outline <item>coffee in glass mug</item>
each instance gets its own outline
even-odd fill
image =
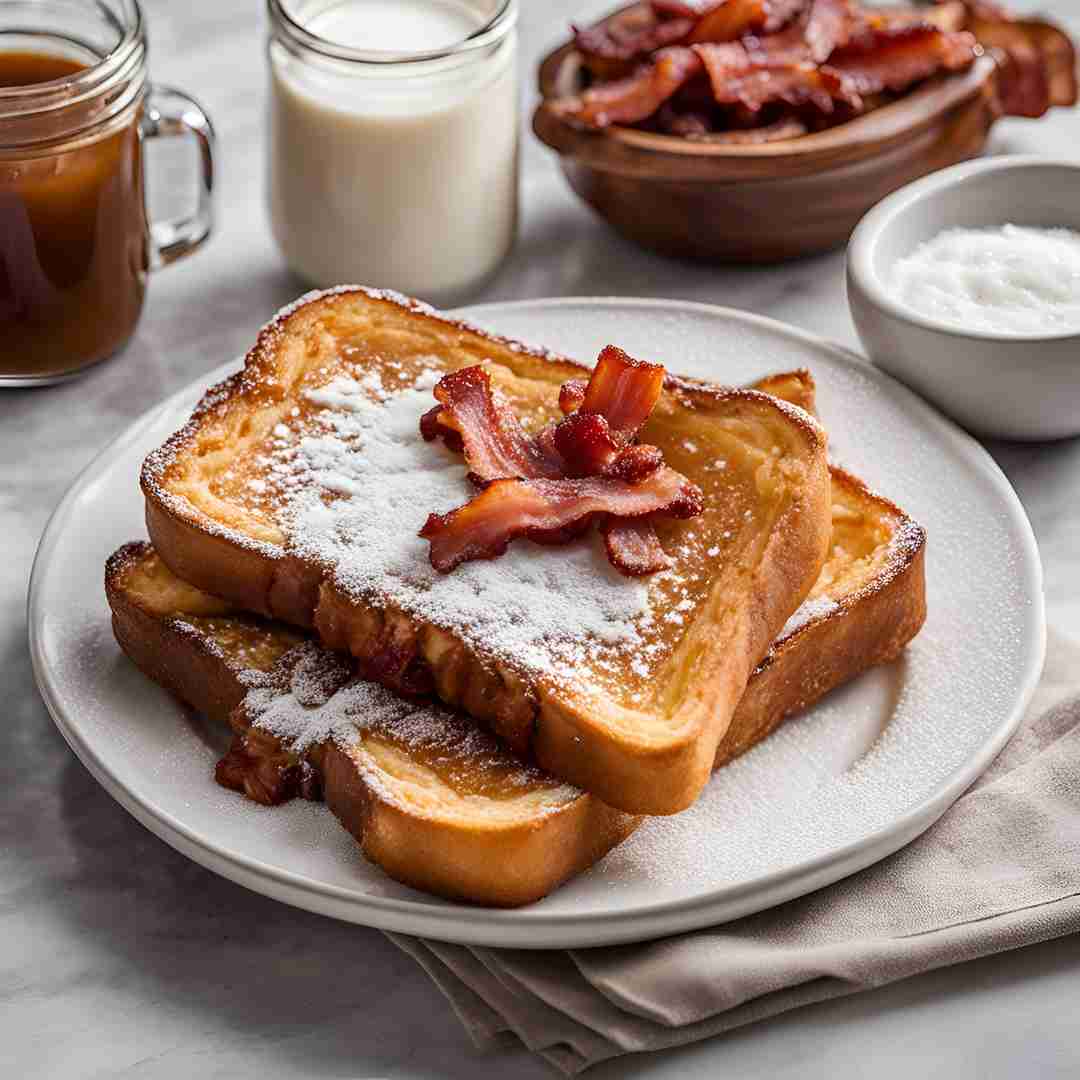
[[[116,353],[133,334],[142,309],[148,272],[193,251],[208,237],[211,225],[213,131],[203,109],[182,93],[148,84],[145,26],[137,0],[0,0],[0,384],[21,386],[61,381]],[[181,134],[195,137],[200,157],[198,206],[188,218],[149,223],[144,199],[143,144],[148,138]]]

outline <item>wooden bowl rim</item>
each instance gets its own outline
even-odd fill
[[[547,54],[539,66],[539,87],[542,98],[533,115],[533,129],[542,141],[560,153],[573,155],[585,149],[591,165],[602,166],[604,156],[617,155],[624,160],[628,151],[679,159],[714,160],[720,163],[790,160],[792,164],[816,156],[832,158],[849,151],[855,159],[920,131],[963,102],[980,94],[988,81],[994,78],[999,65],[985,50],[966,71],[935,77],[903,98],[823,131],[760,144],[727,145],[614,125],[601,131],[590,131],[566,121],[550,107],[554,86],[565,64],[581,57],[571,39]],[[614,18],[640,5],[635,3],[614,11],[608,18]]]

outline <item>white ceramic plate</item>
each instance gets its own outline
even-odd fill
[[[805,365],[818,379],[821,416],[830,431],[833,457],[885,492],[927,527],[929,619],[902,661],[866,675],[798,718],[714,777],[695,807],[677,817],[652,821],[594,868],[536,905],[512,911],[473,908],[426,896],[393,882],[363,860],[353,842],[322,806],[300,802],[264,809],[216,786],[211,778],[218,740],[127,662],[112,639],[101,581],[104,559],[119,543],[145,535],[137,476],[142,457],[181,424],[209,381],[202,379],[145,416],[106,449],[75,482],[44,533],[31,581],[29,620],[32,651],[40,689],[65,739],[104,787],[147,827],[192,859],[259,892],[301,907],[363,924],[448,940],[495,946],[568,947],[646,939],[735,918],[830,883],[889,854],[927,828],[990,762],[1016,727],[1042,668],[1045,632],[1041,567],[1031,528],[1013,491],[984,450],[909,392],[846,351],[769,320],[719,308],[682,303],[596,299],[484,306],[466,313],[490,328],[589,360],[609,341],[679,372],[734,383]]]

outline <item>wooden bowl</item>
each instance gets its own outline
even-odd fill
[[[599,132],[584,130],[560,118],[548,100],[579,92],[585,84],[584,59],[571,42],[547,55],[539,70],[542,99],[533,116],[534,133],[560,154],[562,169],[574,191],[619,231],[648,248],[673,256],[716,261],[771,262],[814,254],[842,245],[865,213],[881,199],[920,176],[979,155],[1000,112],[995,91],[996,62],[984,55],[966,72],[935,78],[896,102],[825,131],[767,144],[732,146],[616,126]],[[616,12],[611,18],[624,17],[629,8]]]

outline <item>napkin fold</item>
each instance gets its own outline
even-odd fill
[[[501,950],[448,944],[391,934],[391,940],[417,960],[439,986],[478,1046],[488,1046],[509,1033],[569,1076],[617,1055],[686,1044],[811,1003],[876,987],[934,969],[1080,931],[1080,646],[1052,633],[1042,680],[1018,732],[992,765],[931,829],[899,852],[869,868],[814,893],[730,923],[661,940],[630,945],[563,951]]]

